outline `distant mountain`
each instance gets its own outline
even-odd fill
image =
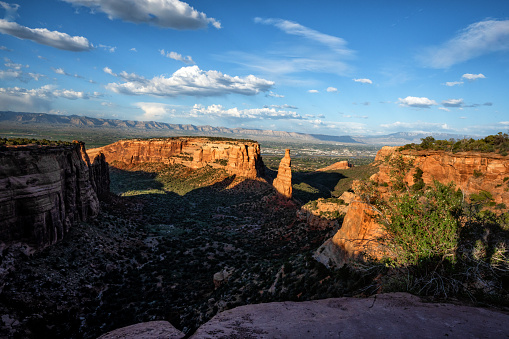
[[[0,111],[0,123],[18,126],[37,124],[54,128],[58,126],[75,128],[76,127],[87,127],[97,129],[128,132],[132,135],[157,136],[188,135],[219,136],[224,137],[250,138],[260,141],[297,142],[306,143],[328,143],[386,145],[404,145],[410,143],[420,143],[422,138],[432,136],[436,139],[446,139],[479,138],[479,136],[463,135],[432,132],[428,133],[422,132],[399,132],[386,135],[370,136],[338,136],[267,130],[238,128],[215,127],[208,125],[198,126],[190,124],[174,124],[152,121],[142,121],[96,118],[73,115],[69,116],[41,113],[31,113]]]
[[[259,140],[278,141],[308,142],[313,143],[326,142],[359,144],[360,142],[349,136],[336,136],[279,131],[253,129],[237,128],[215,127],[207,125],[201,126],[197,126],[189,124],[172,124],[153,121],[141,121],[97,118],[73,115],[69,116],[41,113],[30,113],[20,112],[0,111],[0,123],[9,123],[17,125],[22,125],[37,124],[55,127],[59,125],[63,127],[84,127],[97,128],[152,132],[168,132],[168,136],[173,132],[180,135],[184,133],[191,135],[218,136],[224,136],[246,138],[251,138]]]

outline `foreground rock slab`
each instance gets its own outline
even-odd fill
[[[199,328],[191,338],[436,338],[440,337],[457,338],[501,338],[509,336],[509,315],[485,309],[442,303],[424,303],[418,297],[405,293],[390,293],[368,298],[339,298],[302,302],[282,302],[242,306],[220,313]]]
[[[176,339],[183,338],[184,334],[180,331],[173,327],[169,322],[165,321],[150,321],[152,322],[141,323],[129,326],[112,331],[105,334],[99,337],[98,339],[140,338],[149,339]]]

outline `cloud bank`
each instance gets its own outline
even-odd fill
[[[164,28],[170,28],[180,30],[193,30],[207,27],[210,24],[218,29],[222,28],[220,22],[213,18],[209,18],[203,13],[196,10],[185,2],[177,0],[62,0],[74,5],[83,6],[90,8],[94,11],[99,11],[108,15],[109,19],[120,19],[124,21],[136,23],[144,23]]]
[[[170,97],[183,96],[196,96],[200,97],[213,96],[220,96],[228,94],[255,95],[261,92],[267,92],[274,84],[274,82],[263,79],[250,75],[244,77],[232,76],[216,71],[203,71],[197,66],[187,66],[178,70],[169,77],[163,75],[155,77],[151,79],[146,79],[133,73],[130,74],[124,71],[119,74],[115,74],[110,68],[104,67],[104,72],[122,79],[124,83],[111,83],[107,85],[108,89],[116,93],[120,93],[130,95],[149,95]]]

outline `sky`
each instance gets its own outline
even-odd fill
[[[310,1],[166,0],[4,0],[0,2],[0,110],[46,113],[185,124],[237,127],[333,135],[380,135],[398,132],[437,132],[480,136],[509,131],[509,1],[495,0],[404,1],[320,0]]]

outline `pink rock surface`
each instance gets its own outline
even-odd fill
[[[175,328],[167,321],[150,321],[152,322],[141,323],[117,329],[102,335],[97,339],[118,339],[123,338],[127,339],[129,338],[136,339],[140,338],[147,339],[175,339],[184,337],[183,333]]]
[[[487,309],[441,303],[424,303],[418,297],[405,293],[390,293],[368,298],[339,298],[302,302],[282,302],[242,306],[220,313],[199,328],[191,338],[440,338],[505,338],[509,336],[509,315]]]

